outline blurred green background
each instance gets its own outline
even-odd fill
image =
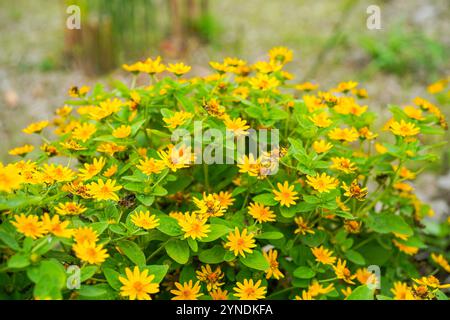
[[[425,88],[429,83],[449,75],[450,29],[450,8],[448,0],[285,0],[281,1],[241,0],[41,0],[0,0],[0,159],[3,163],[14,159],[6,154],[9,149],[22,144],[35,142],[32,137],[21,134],[21,129],[32,121],[47,119],[56,107],[60,107],[67,96],[67,89],[73,85],[91,85],[98,81],[108,84],[114,77],[129,81],[129,77],[120,67],[122,63],[128,63],[150,56],[161,55],[166,62],[182,60],[193,67],[191,75],[208,75],[208,61],[221,59],[226,56],[236,56],[252,61],[265,57],[267,51],[274,46],[286,46],[294,50],[294,60],[287,69],[297,77],[292,82],[316,81],[326,88],[340,81],[357,80],[369,91],[369,106],[378,110],[383,121],[387,103],[406,105],[417,95],[427,97]],[[67,6],[77,4],[81,10],[81,30],[66,29]],[[369,30],[366,26],[368,5],[378,5],[381,9],[381,30]],[[449,192],[448,157],[434,169],[445,178],[447,199]],[[424,181],[436,181],[433,175]]]

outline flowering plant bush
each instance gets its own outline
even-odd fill
[[[102,86],[73,88],[68,92],[73,99],[57,110],[54,119],[31,124],[22,132],[41,136],[42,144],[38,150],[29,144],[12,150],[10,154],[25,157],[20,161],[0,166],[0,298],[8,299],[299,299],[446,299],[445,290],[449,285],[441,284],[435,272],[450,272],[445,255],[450,226],[446,220],[431,231],[420,222],[433,211],[417,198],[411,183],[424,165],[438,157],[431,150],[441,144],[427,145],[425,135],[443,134],[447,126],[444,116],[434,104],[422,98],[413,99],[415,106],[389,106],[393,115],[379,134],[372,128],[376,115],[360,102],[368,95],[355,81],[343,82],[328,91],[320,91],[316,83],[288,84],[293,76],[282,69],[292,59],[292,51],[280,47],[270,50],[268,60],[249,65],[240,59],[227,58],[222,62],[210,62],[213,73],[205,77],[185,78],[191,68],[183,63],[164,65],[159,57],[123,67],[134,77],[130,88],[117,80],[111,92]],[[252,128],[278,133],[266,144],[270,148],[257,154],[225,142],[247,141]],[[213,141],[215,146],[214,160],[222,146],[235,161],[208,162],[199,151],[208,149]],[[149,74],[150,85],[135,87],[135,80],[139,73]],[[199,121],[203,128],[216,131],[215,140],[205,134],[195,138]],[[174,143],[181,129],[184,136],[194,136],[194,143]],[[433,253],[422,262],[412,258],[420,250]],[[447,81],[432,86],[437,91],[444,91]],[[160,77],[164,71],[173,76]]]

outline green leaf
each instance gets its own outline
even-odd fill
[[[152,195],[143,195],[140,194],[136,195],[136,197],[140,202],[146,206],[150,206],[154,203],[155,197]]]
[[[178,224],[177,220],[167,215],[163,214],[156,214],[156,215],[159,220],[159,226],[156,228],[160,231],[170,236],[178,236],[182,234],[181,228]]]
[[[180,264],[185,264],[187,263],[189,259],[190,253],[189,247],[186,241],[178,240],[174,240],[176,241],[171,241],[166,244],[165,249],[170,258],[171,258],[175,261]]]
[[[106,279],[109,285],[114,289],[118,291],[122,287],[122,283],[118,279],[120,275],[118,272],[110,268],[103,268],[103,272]]]
[[[280,208],[280,212],[283,217],[287,218],[291,218],[295,216],[298,211],[297,206],[290,206],[289,208],[284,206],[281,206]]]
[[[393,300],[393,298],[391,297],[386,296],[382,295],[376,295],[376,299],[379,300]]]
[[[313,234],[308,233],[305,235],[301,237],[301,241],[305,244],[310,247],[316,247],[323,243],[325,240],[327,235],[326,234],[326,233],[320,230],[315,230],[315,233]]]
[[[294,276],[301,279],[309,279],[314,277],[316,273],[310,268],[306,266],[301,266],[297,268],[296,268],[293,273]]]
[[[32,280],[36,282],[33,293],[35,297],[38,297],[42,299],[47,298],[58,299],[62,299],[61,289],[66,286],[66,280],[67,276],[64,268],[57,260],[51,259],[53,260],[45,260],[40,262],[39,268]]]
[[[347,300],[374,300],[374,290],[370,289],[367,285],[363,285],[358,287],[347,297]]]
[[[5,230],[1,229],[0,230],[0,240],[10,248],[16,251],[20,250],[20,247],[18,243],[12,235],[8,234]]]
[[[367,222],[367,226],[376,232],[383,233],[398,233],[407,236],[412,236],[413,232],[411,228],[404,220],[401,216],[390,213],[380,213],[378,214],[373,214],[368,217]]]
[[[271,232],[264,232],[260,234],[255,236],[255,238],[259,239],[276,240],[283,238],[285,236],[280,232],[275,231]]]
[[[214,247],[201,251],[198,257],[201,262],[206,263],[212,264],[216,264],[220,263],[224,261],[224,257],[226,253],[225,249],[220,245],[215,245]]]
[[[359,252],[352,250],[350,250],[346,252],[345,255],[347,258],[347,259],[356,264],[361,265],[365,265],[366,263],[364,258]]]
[[[268,262],[260,251],[255,251],[251,254],[247,254],[244,259],[244,257],[240,257],[240,261],[246,266],[250,268],[263,271],[267,270],[270,266]]]
[[[128,258],[138,266],[145,265],[146,261],[145,255],[144,254],[140,247],[134,242],[126,240],[123,240],[118,243],[118,246]]]
[[[253,202],[269,206],[274,206],[278,204],[279,203],[275,200],[274,199],[274,195],[271,193],[263,193],[265,194],[260,194],[252,198]]]
[[[89,279],[97,272],[98,268],[97,266],[85,266],[81,268],[81,273],[80,282],[83,282]]]
[[[26,267],[30,265],[30,262],[29,255],[22,253],[18,253],[10,257],[7,263],[8,268],[15,269],[25,268]]]
[[[198,245],[197,241],[191,238],[188,238],[187,241],[189,246],[193,252],[197,252],[198,250]]]
[[[97,297],[102,295],[106,293],[106,291],[104,288],[100,288],[95,286],[85,285],[81,285],[80,289],[79,290],[79,294],[80,296],[89,297]]]
[[[228,233],[233,230],[228,227],[224,225],[218,224],[211,224],[210,227],[210,231],[205,238],[199,239],[200,242],[209,242],[214,241]]]
[[[149,266],[145,266],[144,269],[147,269],[149,274],[149,275],[153,275],[155,276],[153,280],[152,279],[152,283],[159,283],[163,280],[169,269],[169,266],[167,265],[147,265]]]

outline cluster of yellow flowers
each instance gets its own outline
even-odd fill
[[[11,155],[24,158],[19,161],[0,166],[0,271],[5,277],[20,276],[23,283],[33,284],[33,292],[22,293],[24,298],[82,299],[88,296],[103,299],[261,299],[265,298],[308,299],[444,299],[447,286],[431,275],[422,277],[410,256],[427,249],[429,234],[418,227],[433,210],[415,195],[412,182],[419,172],[418,165],[436,159],[423,137],[427,134],[443,134],[448,127],[444,115],[434,103],[419,97],[404,107],[390,106],[393,116],[377,134],[372,127],[375,116],[363,102],[369,95],[356,81],[341,82],[328,91],[320,91],[318,83],[288,83],[295,77],[283,69],[293,58],[292,50],[282,47],[270,49],[267,61],[259,61],[251,65],[242,59],[228,57],[219,62],[209,62],[213,72],[206,76],[185,78],[192,68],[182,63],[165,65],[160,57],[122,66],[134,76],[130,87],[118,81],[110,92],[102,86],[71,88],[65,105],[56,110],[54,119],[31,123],[22,133],[40,135],[43,144],[38,148],[28,144],[10,150]],[[206,128],[231,132],[235,138],[248,136],[250,128],[280,131],[280,145],[258,155],[246,151],[234,164],[197,164],[193,145],[174,144],[170,137],[177,128],[194,134],[194,121],[201,121]],[[450,273],[446,247],[436,247],[435,240],[426,271]],[[55,279],[66,278],[69,265],[81,266],[81,289],[71,289]],[[448,81],[442,80],[428,87],[429,93],[448,98]],[[135,87],[138,74],[149,74],[150,85]],[[450,231],[448,220],[434,236],[446,239]],[[376,275],[369,271],[368,265],[378,265],[381,274]],[[7,293],[0,290],[0,296],[20,294],[17,287]],[[274,162],[280,165],[275,175]],[[404,281],[414,279],[411,287]]]

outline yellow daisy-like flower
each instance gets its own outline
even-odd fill
[[[102,157],[98,158],[100,159],[94,158],[92,163],[85,163],[84,165],[84,169],[79,169],[79,172],[78,177],[83,181],[89,180],[90,179],[100,173],[104,166],[106,162],[106,160]]]
[[[276,216],[270,208],[258,203],[253,203],[249,205],[248,209],[248,213],[259,223],[276,221]]]
[[[351,162],[351,160],[343,157],[333,157],[331,158],[332,164],[329,168],[334,169],[348,173],[346,174],[352,173],[357,169],[354,163]]]
[[[445,88],[449,80],[445,79],[441,79],[441,80],[435,82],[429,85],[428,85],[427,89],[428,93],[432,94],[436,94],[442,92]]]
[[[156,174],[160,173],[164,168],[164,162],[161,160],[157,160],[153,158],[147,158],[139,160],[139,165],[135,166],[146,175]]]
[[[226,128],[230,131],[237,137],[244,135],[248,134],[247,130],[251,127],[247,125],[247,121],[240,118],[232,119],[228,117],[226,117],[224,121]]]
[[[254,239],[254,235],[250,233],[250,234],[246,233],[248,232],[246,228],[243,229],[241,234],[237,226],[234,231],[235,232],[230,232],[227,238],[228,242],[224,244],[226,249],[227,248],[235,254],[235,256],[242,255],[242,257],[245,257],[245,252],[250,253],[250,255],[253,251],[252,248],[256,247],[255,241]]]
[[[388,152],[388,149],[386,147],[379,143],[375,143],[375,147],[376,151],[380,154],[386,154],[384,153]]]
[[[88,209],[82,205],[75,202],[67,202],[65,203],[59,203],[55,208],[55,210],[58,214],[63,215],[79,215],[83,213]]]
[[[308,287],[308,293],[312,296],[310,297],[315,297],[319,295],[327,294],[334,290],[334,284],[332,283],[325,287],[316,280],[313,280],[311,284]]]
[[[420,128],[416,127],[417,126],[413,123],[409,122],[405,122],[404,120],[399,121],[401,122],[393,121],[390,125],[390,129],[393,134],[404,137],[409,137],[414,136],[420,133]]]
[[[400,282],[398,281],[399,282],[394,282],[394,287],[390,289],[393,294],[395,300],[415,300],[413,295],[412,288],[410,287],[405,283]]]
[[[49,216],[48,213],[45,213],[42,218],[43,227],[44,227],[47,232],[59,237],[70,238],[73,234],[73,230],[67,228],[70,222],[71,221],[60,221],[59,216],[55,215],[52,217]]]
[[[173,116],[168,118],[166,117],[163,118],[163,121],[167,124],[166,127],[171,129],[175,129],[180,126],[184,124],[185,122],[193,117],[193,114],[189,112],[179,111],[180,112],[175,112]]]
[[[74,98],[81,97],[85,95],[90,91],[90,88],[91,87],[83,85],[85,86],[81,86],[80,88],[76,86],[72,86],[69,90],[68,92],[69,96],[74,97]]]
[[[183,219],[178,220],[178,223],[184,233],[184,238],[201,239],[207,236],[210,231],[210,226],[206,224],[207,218],[201,215],[194,213],[190,214],[186,213]]]
[[[166,150],[158,150],[158,154],[163,162],[165,167],[170,168],[174,173],[179,169],[186,168],[190,165],[194,163],[195,159],[195,155],[190,146],[188,147],[184,145],[177,146],[169,145]]]
[[[48,232],[44,226],[43,222],[39,221],[39,217],[35,215],[26,215],[22,214],[20,215],[14,215],[15,221],[11,221],[11,223],[17,230],[19,232],[23,234],[27,237],[31,237],[32,239],[36,239],[43,236]]]
[[[344,93],[349,91],[357,87],[358,86],[358,82],[353,81],[349,81],[347,82],[343,82],[339,83],[336,89],[335,90],[337,91],[344,92]]]
[[[75,242],[79,243],[90,242],[88,243],[93,243],[97,242],[98,238],[98,233],[90,227],[81,227],[74,230],[74,234],[73,235]]]
[[[449,263],[442,254],[439,254],[431,253],[431,257],[435,263],[436,263],[441,267],[448,273],[450,273],[450,265]]]
[[[130,300],[151,300],[150,294],[159,293],[159,284],[153,283],[152,282],[156,276],[149,274],[147,268],[141,272],[137,266],[135,266],[133,271],[129,268],[125,268],[126,277],[120,276],[118,278],[123,285],[120,290],[120,295],[125,297],[129,297]]]
[[[315,126],[322,128],[326,128],[330,126],[332,124],[332,120],[329,117],[328,113],[324,112],[322,112],[320,113],[309,117],[309,119],[313,122]]]
[[[220,288],[218,288],[218,289],[210,291],[210,295],[213,300],[228,300],[228,292],[227,290],[223,290]]]
[[[305,91],[307,92],[315,90],[319,88],[319,84],[317,84],[309,82],[306,82],[299,84],[295,86],[295,89],[301,91]]]
[[[271,249],[267,251],[263,251],[263,255],[269,264],[269,269],[265,270],[266,275],[266,279],[273,277],[278,280],[284,277],[282,273],[279,269],[279,264],[277,260],[278,252],[275,250]]]
[[[322,246],[319,247],[311,248],[311,250],[317,262],[328,265],[332,265],[336,261],[336,257],[333,256],[333,251],[327,249]]]
[[[319,140],[313,142],[312,146],[315,152],[319,154],[322,153],[329,151],[333,146],[331,143],[327,142],[324,140]]]
[[[120,139],[128,137],[131,133],[131,126],[127,125],[121,125],[121,126],[113,130],[112,135],[116,138]]]
[[[218,194],[216,193],[213,194],[214,198],[218,201],[219,201],[220,206],[226,209],[231,206],[234,202],[234,200],[231,193],[227,191],[226,192],[222,191],[221,190]]]
[[[88,141],[91,137],[97,130],[95,124],[89,123],[83,123],[74,129],[72,133],[72,138],[76,140],[80,140],[80,141],[84,142]]]
[[[352,182],[349,187],[345,182],[342,183],[342,187],[345,191],[344,195],[348,197],[351,197],[356,199],[360,201],[364,200],[368,193],[368,192],[367,188],[363,188],[358,182],[355,178]]]
[[[293,51],[285,47],[279,46],[281,47],[275,47],[270,50],[269,53],[270,60],[276,62],[283,64],[285,64],[293,60]]]
[[[350,271],[346,266],[346,261],[344,260],[338,259],[337,265],[332,267],[338,279],[341,279],[350,284],[355,284],[352,280],[356,278],[356,275],[352,275]]]
[[[27,127],[22,130],[23,132],[28,134],[39,133],[45,128],[49,125],[49,121],[39,121],[41,122],[32,123]]]
[[[302,291],[302,296],[297,295],[295,296],[295,300],[314,300],[314,299],[310,292],[305,290]]]
[[[441,286],[440,282],[435,276],[431,275],[429,276],[425,276],[419,279],[414,279],[413,277],[413,281],[420,285],[430,287],[428,288],[435,289],[443,289],[450,288],[450,284],[442,284]]]
[[[377,285],[379,281],[376,275],[368,270],[367,268],[360,268],[356,271],[355,276],[356,274],[356,279],[363,285]]]
[[[284,206],[289,207],[296,204],[296,200],[300,197],[297,196],[298,192],[294,191],[294,187],[292,184],[291,187],[287,181],[285,181],[283,185],[281,183],[277,183],[278,190],[273,189],[272,191],[275,195],[274,199],[279,202],[281,206]]]
[[[189,280],[189,282],[185,282],[182,284],[178,282],[175,282],[175,287],[178,288],[170,291],[170,292],[176,296],[171,299],[174,300],[198,300],[196,299],[204,294],[200,292],[200,281],[197,281],[194,285],[192,280]]]
[[[33,151],[34,150],[34,146],[28,144],[22,145],[24,146],[14,148],[10,150],[9,150],[8,154],[12,155],[23,156]]]
[[[57,165],[53,164],[49,165],[44,163],[43,172],[44,175],[43,180],[48,183],[59,182],[73,181],[75,174],[71,169],[67,167],[63,167],[62,165]]]
[[[105,184],[104,180],[99,179],[98,182],[93,182],[87,186],[88,192],[93,198],[99,201],[102,200],[109,200],[118,201],[119,199],[118,195],[115,192],[123,188],[121,186],[116,184],[115,180],[108,179]]]
[[[111,165],[103,174],[103,176],[108,177],[108,178],[113,176],[117,171],[118,170],[118,166],[116,165]]]
[[[322,173],[322,174],[317,173],[314,177],[307,175],[307,184],[308,184],[320,193],[327,193],[331,190],[335,189],[338,185],[339,183],[337,179],[327,175],[326,173]]]
[[[194,212],[206,218],[223,216],[226,210],[226,209],[221,203],[219,199],[213,194],[208,194],[204,193],[202,199],[193,198],[194,203],[197,207],[199,209]]]
[[[141,71],[149,74],[152,75],[163,72],[166,68],[164,64],[161,63],[162,59],[159,55],[157,58],[153,60],[154,59],[149,58],[145,61],[141,67]]]
[[[251,86],[255,89],[263,91],[274,89],[279,86],[280,82],[274,77],[270,76],[266,74],[261,74],[261,73],[254,77],[249,79],[249,82]]]
[[[253,279],[247,280],[249,279],[244,279],[242,283],[241,282],[237,282],[235,287],[232,289],[235,291],[234,296],[240,299],[241,300],[253,300],[264,299],[265,297],[266,291],[266,287],[262,286],[261,285],[261,280],[259,280],[255,283],[254,283]]]
[[[249,154],[249,156],[245,155],[238,159],[237,165],[240,170],[238,171],[241,173],[246,173],[251,176],[258,176],[260,169],[260,160],[254,158],[253,154]]]
[[[135,225],[144,229],[147,230],[153,229],[159,226],[159,219],[156,218],[156,215],[150,215],[149,211],[142,212],[144,211],[139,211],[141,212],[136,212],[131,215],[131,220]]]
[[[4,166],[0,161],[0,192],[4,191],[5,192],[9,193],[15,190],[20,188],[22,183],[24,182],[24,177],[20,174],[20,170],[15,166],[10,164],[6,166]]]
[[[109,256],[106,249],[103,248],[103,245],[98,245],[93,242],[83,241],[85,242],[78,242],[74,244],[72,248],[78,258],[84,262],[91,264],[100,264],[104,262]]]
[[[180,76],[187,73],[191,70],[191,66],[188,66],[181,62],[179,63],[173,64],[169,63],[168,66],[167,71],[168,71],[176,75],[176,76]]]
[[[215,290],[217,289],[224,284],[224,282],[220,282],[222,278],[223,280],[224,274],[221,270],[220,266],[217,266],[215,270],[214,271],[212,270],[210,265],[208,264],[205,266],[201,266],[201,270],[196,271],[197,279],[201,281],[206,283],[208,292],[209,291]]]
[[[294,218],[294,220],[297,225],[297,227],[295,231],[293,232],[296,234],[306,235],[307,233],[312,234],[316,233],[315,232],[308,224],[309,223],[302,218],[304,217],[299,216]]]
[[[405,106],[403,110],[408,117],[412,119],[419,120],[419,121],[424,119],[424,117],[422,115],[422,110],[416,108],[412,106]]]
[[[356,234],[360,233],[360,229],[362,225],[362,223],[361,221],[351,220],[347,220],[345,221],[344,222],[344,229],[349,233]]]
[[[351,142],[355,141],[359,138],[359,134],[357,130],[356,129],[352,127],[353,128],[335,128],[331,130],[328,134],[329,138],[333,140],[338,140],[342,142]]]

